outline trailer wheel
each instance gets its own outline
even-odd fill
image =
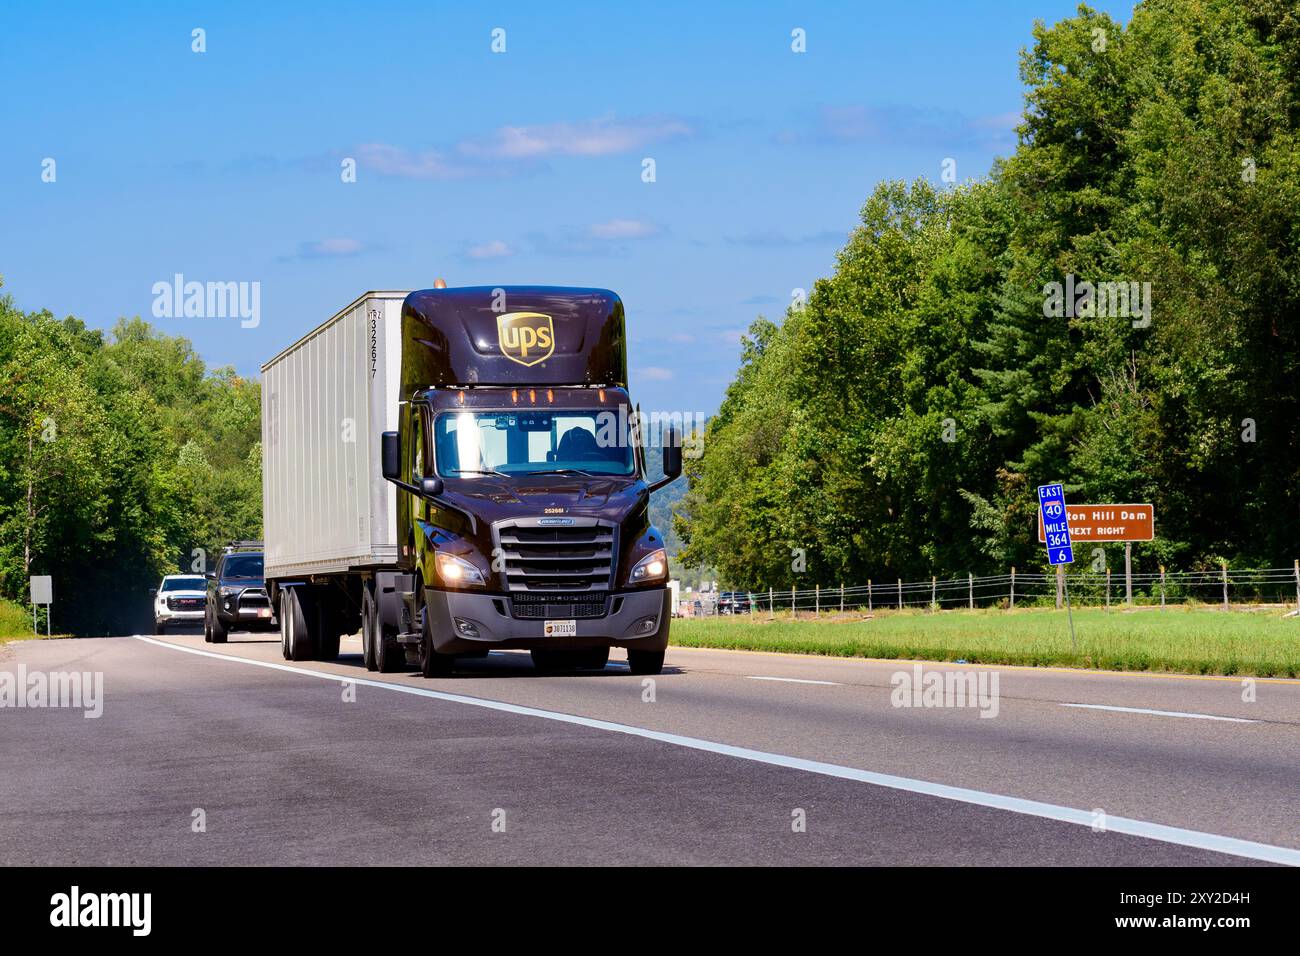
[[[362,610],[362,625],[363,659],[367,671],[378,671],[378,666],[376,658],[376,639],[375,635],[379,633],[381,625],[378,619],[378,610],[373,595],[373,586],[368,583],[363,587]]]
[[[432,630],[432,616],[429,612],[423,590],[420,591],[420,626],[421,640],[419,646],[419,660],[422,676],[428,678],[449,676],[452,672],[455,656],[438,653],[434,648]]]
[[[628,662],[630,672],[635,675],[656,675],[661,673],[665,657],[665,651],[645,651],[628,649]]]
[[[288,619],[288,642],[290,659],[296,661],[309,661],[315,658],[315,643],[308,623],[311,616],[303,607],[304,600],[297,589],[289,589],[285,594],[282,604]]]

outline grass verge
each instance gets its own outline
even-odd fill
[[[834,614],[792,620],[788,614],[674,620],[671,641],[680,646],[788,652],[831,656],[960,661],[975,663],[1295,678],[1300,672],[1300,617],[1285,618],[1283,609],[1232,610],[1172,607],[1165,609],[1081,609],[1073,612],[1078,650],[1072,648],[1066,612],[1049,609],[926,611],[913,610]]]

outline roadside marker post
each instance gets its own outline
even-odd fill
[[[1045,543],[1049,563],[1057,568],[1058,580],[1062,583],[1071,632],[1072,650],[1077,654],[1077,644],[1068,592],[1068,583],[1063,572],[1064,565],[1074,562],[1068,517],[1062,483],[1038,486],[1039,510],[1045,534]]]

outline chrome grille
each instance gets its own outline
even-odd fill
[[[501,522],[493,527],[494,542],[503,560],[502,585],[510,593],[581,592],[606,591],[611,588],[617,548],[617,529],[612,523],[592,518],[572,518],[573,524],[558,524],[554,518],[532,518]],[[602,594],[600,603],[603,614]]]

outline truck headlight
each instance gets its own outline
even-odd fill
[[[665,577],[668,570],[666,552],[662,549],[658,549],[642,559],[633,567],[630,577],[630,582],[634,584],[648,582]]]
[[[457,556],[437,551],[435,555],[435,562],[438,574],[443,583],[453,587],[474,586],[485,586],[485,582],[479,569],[469,562]]]

